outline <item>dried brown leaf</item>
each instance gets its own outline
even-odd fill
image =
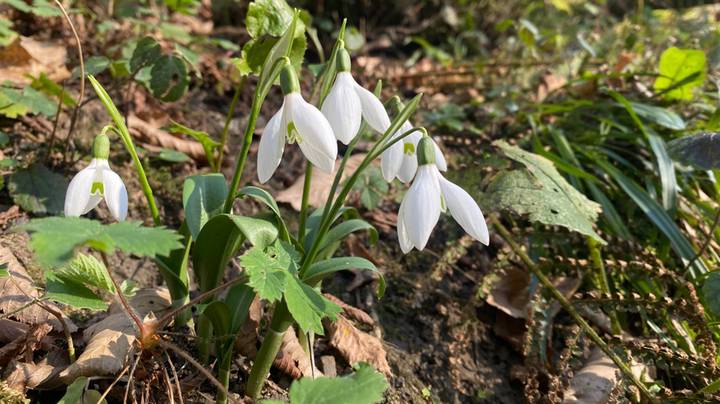
[[[347,319],[339,314],[335,322],[326,321],[326,327],[329,331],[330,345],[336,348],[350,364],[354,364],[358,362],[365,362],[371,364],[379,371],[388,376],[393,374],[387,361],[387,354],[380,339],[358,329]]]
[[[203,148],[201,144],[193,140],[189,140],[178,137],[163,130],[149,123],[134,115],[128,116],[128,126],[130,133],[141,141],[150,145],[176,150],[186,154],[195,160],[200,161],[207,161],[206,156]]]
[[[61,81],[71,76],[65,65],[68,50],[61,44],[52,42],[40,41],[27,37],[21,36],[9,45],[0,49],[0,77],[4,81],[9,81],[15,85],[20,86],[30,84],[32,80],[29,76],[37,77],[42,73],[46,74],[50,80]]]
[[[282,344],[279,352],[274,362],[274,366],[297,380],[303,376],[308,377],[312,376],[312,364],[308,355],[300,344],[294,329],[291,327],[284,333]],[[315,376],[322,376],[319,370],[315,369]]]
[[[0,367],[3,367],[12,360],[24,353],[25,359],[31,362],[32,358],[32,354],[40,347],[42,341],[52,330],[52,326],[48,323],[41,323],[32,326],[24,335],[17,338],[13,341],[0,347]]]
[[[125,312],[121,311],[110,315],[101,321],[87,328],[84,332],[83,336],[87,344],[85,349],[75,362],[59,374],[61,378],[67,385],[80,376],[107,376],[116,374],[124,367],[128,355],[136,339],[136,331],[134,323]],[[137,292],[129,302],[139,316],[144,317],[152,313],[159,313],[171,305],[169,295],[165,289],[145,289]],[[111,312],[118,309],[111,307]]]
[[[58,349],[50,352],[38,363],[28,362],[14,362],[9,365],[7,375],[5,379],[10,387],[17,391],[24,393],[26,389],[54,389],[64,384],[58,378],[61,371],[69,365],[67,352]]]
[[[322,171],[318,169],[313,170],[312,175],[312,186],[308,198],[309,205],[315,207],[320,207],[324,205],[328,196],[336,173],[340,163],[339,159],[335,164],[335,168],[331,174]],[[289,203],[296,211],[300,211],[305,176],[303,173],[293,185],[288,188],[277,193],[275,199],[279,202]],[[341,180],[343,181],[355,172],[367,154],[361,153],[350,156],[346,164]]]
[[[14,313],[10,317],[27,324],[34,325],[48,322],[57,331],[63,331],[59,320],[38,304],[30,304],[33,300],[42,297],[33,284],[33,280],[8,246],[5,245],[4,240],[0,240],[0,263],[6,263],[9,276],[0,278],[0,313]],[[71,333],[78,329],[70,319],[65,317],[65,321]],[[61,312],[53,302],[43,301],[42,305],[59,312]]]
[[[359,322],[371,326],[375,326],[375,320],[368,314],[362,310],[346,303],[333,295],[328,293],[324,293],[325,297],[342,308],[346,316]]]

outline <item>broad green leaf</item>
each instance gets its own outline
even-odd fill
[[[0,114],[13,119],[27,114],[31,111],[28,106],[22,103],[22,93],[19,91],[11,88],[0,86]]]
[[[82,254],[78,254],[74,259],[65,266],[53,272],[55,276],[87,286],[98,288],[111,293],[115,293],[114,285],[107,272],[105,265],[92,255]]]
[[[164,0],[165,5],[172,10],[181,13],[185,14],[192,15],[200,4],[200,0]]]
[[[368,210],[372,210],[376,208],[387,193],[389,188],[389,184],[384,179],[379,168],[371,166],[362,173],[360,178],[353,187],[354,190],[360,192],[360,200],[364,208]]]
[[[185,162],[190,160],[190,157],[186,154],[180,151],[175,150],[171,149],[164,148],[160,150],[157,156],[161,160],[172,163],[180,163]]]
[[[161,256],[167,256],[175,249],[182,248],[181,240],[181,236],[173,230],[162,227],[145,227],[139,222],[124,221],[104,226],[104,234],[109,237],[115,247],[127,253],[148,257]]]
[[[635,112],[644,119],[655,123],[666,128],[674,130],[684,130],[686,127],[685,123],[681,117],[674,112],[665,108],[634,102],[630,102]]]
[[[350,234],[358,231],[367,230],[369,234],[369,240],[372,245],[378,241],[378,232],[371,224],[361,219],[352,219],[341,223],[330,229],[322,241],[319,251],[321,251],[339,242],[345,237]],[[309,244],[304,247],[309,249]]]
[[[176,56],[172,55],[163,55],[155,61],[150,72],[151,77],[149,84],[151,91],[155,97],[167,102],[171,102],[176,101],[184,95],[188,88],[189,80],[187,69],[184,61]]]
[[[230,308],[222,301],[215,300],[205,306],[202,312],[202,314],[208,317],[212,324],[216,335],[227,335],[230,333],[231,319],[231,315]]]
[[[56,404],[74,404],[83,403],[106,404],[105,399],[98,401],[102,395],[96,390],[85,390],[89,382],[87,377],[81,376],[72,381],[74,382],[68,386],[65,395]]]
[[[103,56],[91,56],[85,60],[84,66],[85,68],[85,74],[94,76],[101,73],[110,67],[111,61],[107,57]],[[79,66],[73,70],[71,78],[79,78],[81,73]]]
[[[15,118],[29,113],[36,114],[42,114],[48,117],[54,117],[57,110],[57,102],[51,99],[41,92],[29,86],[24,87],[22,91],[12,88],[12,84],[0,86],[0,114],[4,115],[10,118]]]
[[[238,197],[248,196],[266,205],[273,213],[277,221],[280,226],[280,230],[285,239],[289,238],[289,233],[279,208],[276,202],[270,193],[263,189],[253,186],[247,186],[242,188],[238,192]]]
[[[64,204],[65,194],[68,184],[64,177],[51,171],[41,164],[37,163],[27,168],[16,171],[9,177],[8,188],[14,202],[26,211],[38,214],[61,214],[64,210]]]
[[[324,330],[322,323],[322,318],[327,317],[334,320],[337,314],[343,310],[340,307],[325,298],[316,290],[294,276],[288,276],[284,294],[288,309],[302,331],[303,332],[313,332],[319,335],[324,335]]]
[[[34,89],[38,90],[54,98],[60,98],[64,105],[71,106],[76,105],[76,101],[60,85],[49,79],[45,73],[41,73],[38,77],[33,77],[31,85]]]
[[[682,163],[696,166],[704,170],[715,169],[720,168],[720,133],[711,133],[704,132],[676,139],[668,143],[668,150],[671,156]]]
[[[359,363],[354,374],[335,378],[322,377],[314,379],[308,378],[303,378],[294,382],[290,387],[289,396],[291,404],[372,404],[382,401],[384,391],[388,388],[388,384],[384,376],[365,363]]]
[[[684,235],[680,229],[668,214],[647,192],[631,179],[627,177],[619,170],[607,162],[598,159],[596,163],[616,181],[625,192],[645,214],[665,235],[670,240],[671,246],[684,263],[690,262],[695,256],[695,251],[692,245]],[[702,259],[695,259],[693,264],[689,269],[690,278],[694,279],[708,271]]]
[[[703,283],[702,292],[703,301],[706,308],[715,316],[720,316],[720,272],[715,271],[708,274]]]
[[[232,307],[232,318],[231,322],[230,333],[236,333],[245,322],[248,316],[250,307],[256,295],[254,289],[244,284],[240,284],[230,288],[224,300],[228,307]]]
[[[500,148],[506,156],[525,165],[528,171],[514,170],[501,173],[488,188],[487,205],[511,211],[519,215],[527,215],[530,220],[549,225],[558,225],[591,237],[601,243],[605,243],[592,227],[601,211],[600,205],[590,200],[566,181],[550,161],[543,157],[510,145],[503,141],[493,143]]]
[[[256,38],[265,35],[279,37],[284,34],[292,19],[294,14],[292,9],[285,0],[257,0],[249,3],[246,19],[246,25],[247,31],[251,38]]]
[[[303,281],[311,285],[316,284],[328,276],[334,273],[342,270],[357,269],[373,271],[379,275],[379,279],[378,298],[384,295],[386,285],[384,277],[374,264],[365,258],[357,257],[336,257],[317,262],[309,267],[303,276]]]
[[[654,89],[659,92],[664,92],[664,97],[670,99],[691,100],[693,96],[692,92],[694,88],[700,86],[704,83],[706,74],[706,58],[705,54],[702,50],[682,49],[676,47],[672,47],[665,50],[661,55],[658,68],[659,74],[654,84]]]
[[[221,213],[228,193],[228,187],[224,176],[218,173],[210,174],[190,176],[185,180],[183,190],[183,206],[188,227],[194,239],[196,240],[204,224],[217,214]]]
[[[283,264],[277,257],[275,247],[271,246],[265,251],[261,248],[255,247],[246,252],[240,259],[241,264],[249,278],[248,285],[253,288],[260,298],[273,302],[280,300],[285,289],[290,274],[288,266]]]
[[[161,46],[153,37],[144,37],[138,41],[132,54],[132,56],[129,61],[129,67],[131,72],[138,72],[143,66],[152,65],[161,57]]]
[[[220,214],[209,220],[203,227],[199,234],[194,246],[192,255],[194,272],[201,291],[209,290],[219,285],[229,260],[235,256],[239,248],[245,240],[249,240],[254,246],[264,248],[273,243],[277,237],[278,231],[272,222],[263,219],[225,214]]]
[[[51,300],[68,305],[74,308],[81,309],[89,309],[99,311],[107,309],[108,305],[104,300],[83,284],[70,279],[61,277],[50,271],[46,271],[45,275],[46,285],[46,297]]]

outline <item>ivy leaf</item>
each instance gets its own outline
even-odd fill
[[[41,164],[34,164],[27,168],[16,171],[10,176],[8,187],[14,202],[26,211],[38,214],[59,214],[63,212],[64,208],[64,198],[68,183],[64,177],[51,171]]]
[[[80,284],[100,289],[111,293],[115,293],[114,285],[107,272],[105,265],[92,255],[82,254],[78,254],[69,264],[54,272],[57,277],[76,282]]]
[[[282,253],[278,254],[278,244],[277,242],[272,246],[268,247],[266,251],[258,247],[254,247],[240,257],[240,261],[245,271],[249,277],[248,285],[254,289],[262,299],[272,302],[280,300],[285,289],[290,274],[289,270],[290,264],[288,261],[288,256]]]
[[[551,161],[543,157],[510,145],[503,141],[493,143],[502,150],[506,156],[525,165],[527,170],[514,170],[501,173],[488,187],[488,205],[511,211],[519,215],[527,215],[530,220],[549,225],[558,225],[591,237],[604,245],[604,240],[594,231],[593,226],[601,210],[601,206],[587,198],[562,177]]]
[[[702,50],[682,49],[676,47],[672,47],[665,50],[661,55],[658,68],[659,74],[654,84],[654,89],[659,92],[664,93],[664,97],[668,99],[691,100],[693,95],[692,90],[696,87],[700,86],[704,83],[706,74],[706,55]]]
[[[341,402],[345,404],[371,404],[382,401],[384,391],[388,388],[388,384],[384,376],[365,363],[358,363],[355,368],[355,373],[347,376],[331,378],[323,377],[315,379],[303,378],[294,382],[290,387],[289,396],[291,404],[332,404]]]
[[[324,330],[321,320],[325,317],[335,319],[336,315],[342,311],[339,306],[323,297],[318,291],[298,279],[296,275],[288,277],[285,289],[285,298],[288,309],[300,328],[304,332],[313,332],[319,335],[324,335]]]
[[[158,58],[153,65],[150,71],[150,78],[149,85],[152,92],[155,97],[167,102],[171,102],[176,101],[184,95],[188,88],[189,80],[187,69],[184,61],[178,57],[173,55],[165,55]]]

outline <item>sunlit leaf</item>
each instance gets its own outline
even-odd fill
[[[693,96],[692,92],[694,88],[704,84],[706,73],[706,58],[705,54],[702,50],[682,49],[676,47],[672,47],[665,50],[661,55],[658,68],[659,75],[654,84],[654,89],[659,92],[664,92],[664,97],[670,99],[691,100]]]
[[[331,378],[323,377],[314,379],[306,378],[298,380],[291,385],[289,392],[290,404],[333,404],[342,402],[344,404],[371,404],[382,401],[384,391],[388,388],[388,384],[384,376],[365,363],[361,363],[355,366],[355,373],[347,376]]]

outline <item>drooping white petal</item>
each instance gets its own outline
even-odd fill
[[[403,161],[397,176],[404,183],[410,183],[415,175],[418,167],[416,150],[418,143],[422,136],[419,132],[415,132],[404,139],[405,141],[403,147]]]
[[[403,157],[404,143],[412,134],[404,139],[397,142],[381,154],[381,171],[383,176],[386,181],[390,182],[397,176],[403,162]],[[390,143],[406,132],[412,129],[412,125],[407,121],[390,137]]]
[[[324,115],[315,107],[307,102],[297,93],[292,93],[286,96],[286,108],[290,107],[289,113],[300,138],[298,143],[305,157],[314,165],[323,171],[330,173],[334,170],[335,160],[337,156],[337,143],[331,127]]]
[[[413,245],[407,234],[407,231],[405,225],[404,205],[402,203],[398,215],[397,229],[399,244],[402,251],[405,255],[413,249]]]
[[[478,205],[475,201],[467,192],[457,185],[438,175],[441,189],[445,202],[449,211],[452,216],[468,234],[485,245],[489,245],[489,235],[486,223],[483,215]]]
[[[76,174],[71,181],[67,189],[66,194],[64,208],[65,216],[72,217],[78,217],[91,209],[86,209],[91,201],[91,190],[96,174],[96,164],[94,159],[89,166],[83,169]],[[95,205],[97,205],[98,199]]]
[[[334,84],[322,105],[321,111],[330,124],[336,138],[345,144],[347,144],[357,135],[361,122],[362,117],[360,100],[354,89],[355,82],[349,72],[340,72],[337,76]]]
[[[118,221],[122,221],[126,219],[128,208],[128,196],[126,188],[122,180],[116,172],[112,171],[109,167],[102,170],[104,194],[105,201],[113,217]]]
[[[429,237],[439,218],[441,209],[441,199],[437,168],[430,164],[419,167],[416,178],[409,190],[406,194],[401,204],[405,219],[404,223],[408,238],[418,250],[423,250],[428,241]]]
[[[287,129],[282,127],[283,122],[284,104],[274,116],[270,119],[262,133],[258,151],[257,170],[260,183],[265,183],[271,178],[281,161],[286,140],[285,133]]]
[[[435,147],[435,158],[436,160],[435,164],[440,171],[447,171],[447,163],[441,150],[438,144],[433,140],[433,143]]]
[[[365,89],[356,83],[354,83],[354,88],[361,104],[363,118],[366,120],[369,126],[380,133],[384,133],[390,125],[390,119],[381,101],[371,92]]]

